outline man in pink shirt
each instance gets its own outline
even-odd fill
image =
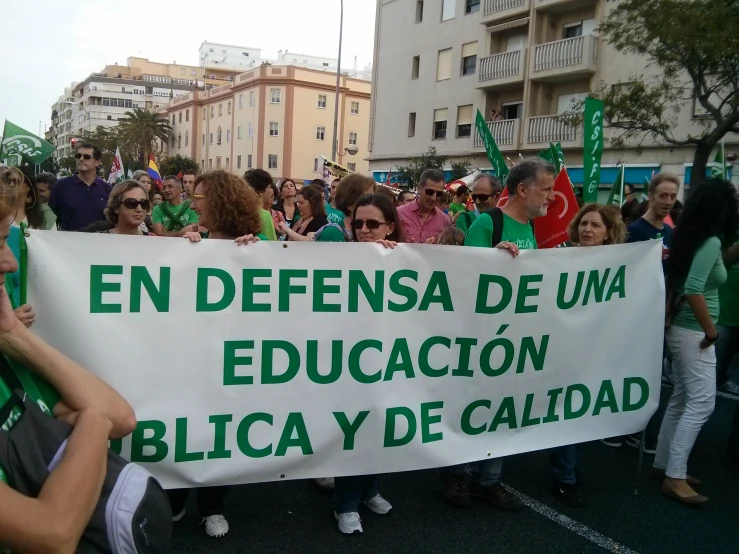
[[[399,207],[397,211],[400,219],[402,241],[410,243],[434,243],[439,235],[450,224],[449,217],[436,206],[444,193],[445,187],[445,181],[443,172],[433,169],[426,169],[420,177],[418,198],[408,204]]]

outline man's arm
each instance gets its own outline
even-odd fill
[[[162,223],[153,223],[153,228],[154,234],[158,236],[171,237],[182,237],[188,228],[184,228],[183,230],[177,231],[166,231]]]
[[[107,469],[107,442],[112,426],[108,419],[94,410],[85,410],[79,414],[61,461],[48,477],[37,498],[26,497],[0,481],[0,542],[10,547],[13,552],[40,554],[71,554],[75,552],[79,540],[87,525],[99,499]]]

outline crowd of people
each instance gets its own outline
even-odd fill
[[[24,330],[35,322],[33,308],[22,302],[18,263],[23,228],[179,238],[195,242],[222,238],[244,246],[258,241],[373,242],[392,249],[402,242],[504,249],[514,258],[523,250],[536,249],[535,219],[545,216],[554,199],[555,168],[543,158],[524,159],[511,167],[507,182],[508,202],[496,207],[505,187],[496,176],[480,174],[471,185],[448,192],[443,172],[431,168],[422,173],[416,192],[395,192],[358,173],[325,183],[321,180],[302,186],[287,178],[276,185],[268,172],[252,168],[242,176],[221,170],[164,177],[159,188],[145,171],[136,172],[132,179],[112,185],[97,177],[102,153],[94,144],[81,144],[77,152],[77,173],[58,181],[48,173],[31,178],[16,168],[0,168],[0,216],[8,223],[1,230],[0,265],[7,286],[0,293],[0,350],[9,358],[24,361],[27,373],[57,392],[53,396],[38,388],[26,392],[73,428],[65,457],[75,455],[80,463],[58,464],[34,501],[3,484],[3,470],[0,456],[0,543],[32,552],[37,542],[54,538],[52,530],[38,531],[43,514],[58,514],[72,523],[66,541],[78,540],[100,492],[94,480],[106,471],[99,461],[107,440],[128,434],[136,423],[129,405],[105,384]],[[666,172],[652,177],[645,202],[636,201],[634,186],[627,185],[624,207],[584,204],[569,225],[569,247],[592,247],[661,239],[667,293],[663,377],[674,385],[664,418],[655,415],[644,434],[602,439],[610,447],[632,446],[654,455],[652,472],[665,494],[684,504],[703,504],[709,500],[697,491],[701,481],[687,473],[687,461],[697,436],[714,409],[717,388],[736,393],[739,388],[729,377],[729,367],[739,348],[739,211],[736,189],[727,181],[713,179],[695,188],[680,213],[678,200],[679,178]],[[500,483],[505,460],[499,457],[437,470],[449,504],[467,508],[476,497],[505,510],[521,510],[521,500]],[[378,514],[388,514],[393,506],[379,494],[379,475],[315,479],[317,486],[334,490],[336,519],[342,534],[361,533],[360,504]],[[552,450],[553,497],[571,506],[584,506],[577,480],[578,447],[574,443]],[[224,502],[230,487],[196,488],[198,509],[207,535],[220,538],[230,531]],[[725,462],[739,472],[739,407],[725,452]],[[170,490],[173,522],[183,518],[189,490]],[[12,387],[0,377],[0,406],[12,395]],[[0,411],[4,432],[14,423]]]

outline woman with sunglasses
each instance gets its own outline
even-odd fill
[[[308,186],[301,189],[296,198],[296,203],[300,218],[293,222],[292,228],[285,223],[282,224],[280,230],[285,233],[290,241],[308,241],[312,240],[313,234],[328,223],[324,202],[323,193],[313,186]]]
[[[151,208],[149,194],[141,183],[137,181],[130,180],[119,183],[114,186],[109,197],[106,211],[106,216],[112,227],[97,232],[101,233],[128,235],[150,236],[150,234],[143,224],[147,213]]]
[[[393,203],[387,196],[380,194],[371,194],[361,197],[356,204],[354,214],[351,224],[353,232],[354,242],[373,242],[381,244],[387,248],[394,248],[400,240],[400,229],[398,213]]]
[[[340,181],[335,189],[334,198],[335,209],[341,212],[344,217],[341,223],[329,223],[316,232],[313,240],[317,242],[349,242],[353,240],[352,227],[352,221],[356,203],[363,196],[373,193],[375,186],[374,179],[355,173],[347,176]]]

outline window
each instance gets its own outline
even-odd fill
[[[253,124],[251,123],[249,123],[248,128],[248,137],[252,137],[253,135]]]
[[[452,56],[452,48],[438,51],[437,68],[437,74],[436,79],[437,81],[446,80],[451,78]]]
[[[422,0],[417,0],[416,5],[416,23],[418,23],[422,22],[423,18],[424,1]]]
[[[188,109],[187,108],[186,113],[185,121],[188,122],[190,121],[190,110]]]
[[[275,104],[279,104],[281,101],[281,90],[279,89],[271,89],[271,103]]]
[[[523,102],[511,102],[513,103],[502,104],[502,112],[503,119],[507,120],[514,119],[522,119],[523,111]]]
[[[279,126],[278,122],[270,122],[270,127],[269,131],[270,135],[274,137],[279,136]]]
[[[230,158],[227,157],[226,160],[226,168],[230,168]]]
[[[249,53],[247,52],[242,52],[242,56],[249,57]]]
[[[247,156],[247,169],[251,169],[252,167],[252,155],[250,154],[248,155]]]
[[[350,132],[349,135],[349,145],[353,145],[355,146],[357,145],[357,141],[358,135],[356,132]]]
[[[222,54],[227,54],[227,50],[223,49],[225,50],[222,50]]]
[[[350,114],[357,115],[359,114],[359,102],[351,102]]]
[[[442,0],[442,8],[441,21],[445,21],[454,18],[456,6],[456,0]]]
[[[179,112],[179,116],[178,121],[180,123],[182,123],[182,112]]]
[[[420,54],[419,56],[415,56],[413,57],[412,68],[412,79],[418,79],[419,77],[420,65]]]
[[[458,106],[457,123],[457,138],[468,138],[471,136],[471,132],[473,119],[473,106],[471,105]]]
[[[219,106],[218,113],[219,117],[222,116],[223,111],[222,108],[223,107],[222,102]]]
[[[214,51],[214,49],[213,48],[209,48],[209,52],[213,53]]]
[[[203,159],[201,159],[201,167],[204,168],[205,168],[205,160]]]
[[[237,129],[237,137],[238,139],[242,139],[243,138],[242,131],[242,126],[238,126]]]
[[[329,67],[329,63],[323,63],[322,65],[325,67]]]
[[[318,158],[314,158],[314,167],[313,171],[316,172],[318,172],[319,163],[319,159]]]
[[[231,133],[229,128],[226,133],[226,142],[229,143],[230,143],[231,137]]]
[[[409,113],[408,130],[408,136],[411,137],[415,136],[416,116],[416,112],[411,112],[413,113]]]
[[[205,120],[206,120],[207,114],[207,108],[203,108],[203,115],[202,119]]]
[[[212,119],[215,115],[215,107],[213,106],[211,106],[211,111],[210,115]]]
[[[250,95],[249,104],[250,106],[254,106],[255,104],[255,93],[254,91],[250,91]]]
[[[323,94],[319,95],[318,96],[318,108],[325,109],[327,105],[327,95],[321,95]]]
[[[564,113],[568,111],[574,107],[575,103],[583,101],[587,97],[588,93],[586,92],[580,92],[582,93],[566,94],[557,96],[557,113],[560,114]]]
[[[465,11],[466,14],[475,13],[475,12],[479,12],[480,8],[480,0],[466,0]]]
[[[239,109],[243,109],[243,94],[240,94],[239,97]]]
[[[232,102],[229,101],[227,105],[227,113],[229,116],[232,112]]]
[[[186,148],[189,144],[189,132],[187,129],[185,132],[185,146]]]
[[[506,38],[506,52],[517,51],[522,50],[524,43],[525,35],[521,34],[511,35]]]
[[[212,145],[213,143],[213,133],[209,133],[209,144]]]
[[[221,156],[217,156],[216,159],[216,169],[220,169],[221,167]]]
[[[356,170],[356,163],[351,163],[351,162],[347,164],[347,169],[348,167],[349,171],[355,172]]]
[[[583,28],[582,21],[578,22],[565,24],[563,30],[563,39],[567,39],[582,36],[583,32]]]
[[[205,146],[206,142],[206,137],[204,133],[202,135],[202,146]]]
[[[176,118],[175,114],[172,114],[172,125],[176,124],[175,123]],[[108,99],[104,99],[104,103],[102,104],[104,105],[110,105],[110,102],[109,102],[106,104],[105,101]]]
[[[277,155],[271,154],[268,157],[268,169],[277,169],[278,158]]]
[[[216,135],[216,141],[217,145],[221,145],[222,143],[222,130],[220,126],[219,125]]]
[[[211,169],[212,169],[213,166],[212,159],[209,159],[208,162],[208,168]]]
[[[191,76],[196,76],[196,70],[194,69],[192,69],[190,73]]]
[[[444,108],[445,109],[438,109],[434,111],[434,133],[433,138],[436,140],[441,140],[446,138],[446,133],[448,114],[448,109]]]
[[[472,43],[464,44],[462,47],[462,76],[470,75],[474,75],[476,71],[477,47],[477,41]]]
[[[316,140],[321,140],[321,141],[325,140],[325,127],[317,127],[316,130]]]

